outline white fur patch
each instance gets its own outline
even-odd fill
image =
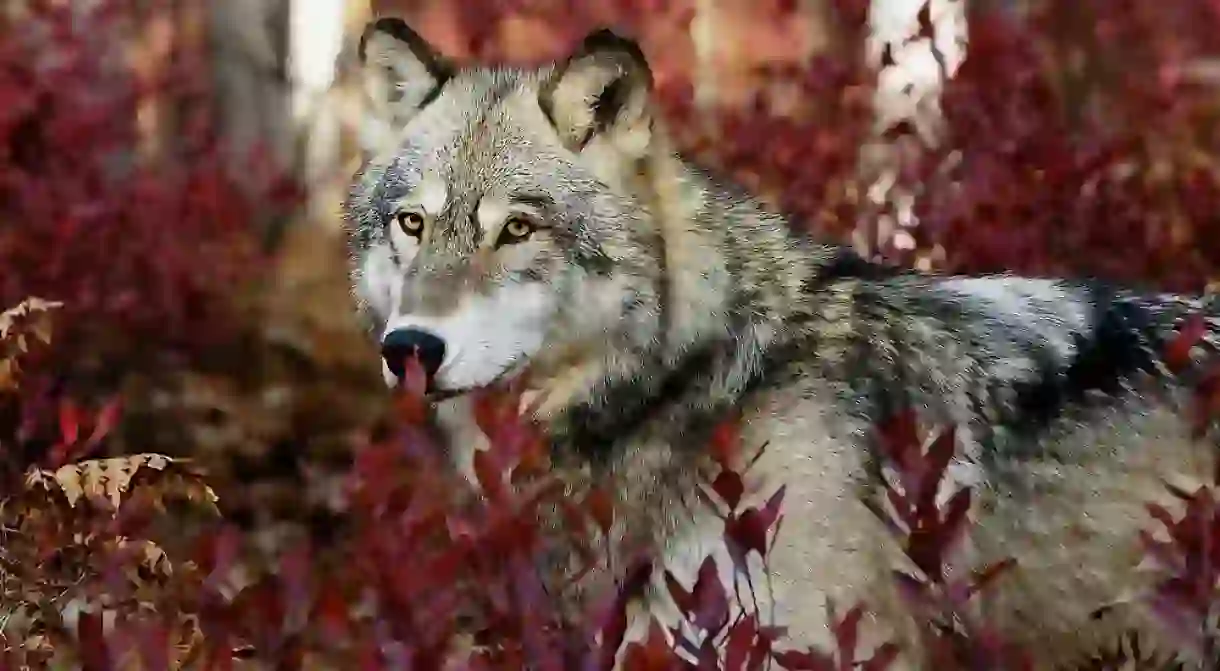
[[[944,280],[940,285],[944,289],[957,293],[967,295],[995,305],[1001,311],[1013,313],[1029,313],[1033,302],[1050,303],[1062,303],[1069,300],[1061,284],[1057,280],[1001,277],[967,277]]]
[[[371,308],[374,313],[382,317],[392,312],[396,300],[394,288],[395,281],[400,275],[393,257],[393,252],[390,246],[385,244],[379,244],[371,247],[365,255],[357,285],[357,294]]]
[[[429,174],[422,180],[418,188],[418,203],[429,216],[434,217],[443,211],[449,200],[448,188],[444,180],[435,174]]]
[[[444,317],[407,315],[395,316],[389,322],[384,333],[403,328],[418,328],[432,332],[445,342],[445,357],[435,377],[436,386],[443,390],[462,390],[489,384],[513,367],[530,359],[542,346],[546,336],[546,328],[556,307],[554,294],[539,283],[511,283],[501,287],[489,296],[479,294],[467,295],[456,309]],[[389,371],[383,368],[389,383],[396,383]]]
[[[477,221],[485,234],[489,234],[499,227],[508,217],[510,213],[510,209],[507,202],[502,201],[498,199],[486,198],[480,202],[476,215]]]
[[[365,47],[367,64],[360,73],[366,101],[375,115],[394,125],[400,125],[409,119],[436,84],[436,80],[425,64],[400,41],[384,32],[377,32],[370,37]]]
[[[991,312],[998,315],[1009,315],[1027,324],[1031,331],[1039,332],[1066,357],[1074,347],[1069,335],[1089,327],[1088,306],[1071,296],[1058,280],[1006,277],[949,279],[939,283],[940,288],[969,298],[988,306]],[[1039,324],[1058,328],[1039,328]]]

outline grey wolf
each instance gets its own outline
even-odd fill
[[[981,492],[969,545],[972,562],[1015,556],[1019,568],[990,597],[996,622],[1018,642],[1030,643],[1047,668],[1124,628],[1151,629],[1147,615],[1127,598],[1142,586],[1136,533],[1148,525],[1143,503],[1167,498],[1161,482],[1211,474],[1211,451],[1192,439],[1180,411],[1190,380],[1165,371],[1159,353],[1188,313],[1206,314],[1207,333],[1194,351],[1199,367],[1214,352],[1220,325],[1213,301],[1074,281],[1009,276],[961,277],[889,271],[836,246],[793,234],[783,218],[680,156],[653,110],[649,64],[636,43],[605,30],[592,33],[566,58],[536,69],[455,65],[397,18],[371,22],[358,49],[372,113],[387,132],[352,183],[347,205],[354,295],[383,351],[386,382],[395,385],[404,353],[417,351],[427,370],[429,394],[444,407],[457,409],[468,391],[526,373],[536,416],[551,437],[554,467],[578,486],[608,482],[617,494],[618,540],[651,542],[677,574],[688,579],[706,550],[717,553],[718,530],[694,497],[698,475],[708,467],[707,438],[714,420],[733,412],[742,418],[744,445],[768,445],[750,484],[756,497],[787,485],[786,520],[771,561],[770,607],[798,640],[826,643],[826,604],[864,601],[872,608],[875,639],[910,636],[888,576],[902,556],[861,501],[876,492],[874,424],[900,408],[914,408],[927,423],[960,426],[963,446],[955,477]],[[663,593],[654,593],[650,609],[666,613]]]

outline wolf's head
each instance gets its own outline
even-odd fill
[[[636,44],[605,30],[591,33],[567,59],[538,69],[458,68],[400,20],[383,18],[368,25],[360,42],[359,60],[373,115],[389,133],[354,181],[347,204],[356,297],[383,347],[385,380],[396,385],[405,357],[416,351],[430,376],[430,388],[439,395],[451,395],[492,383],[529,365],[534,370],[585,359],[591,350],[631,350],[656,336],[660,258],[652,251],[648,196],[633,184],[658,142],[650,110],[651,72]]]

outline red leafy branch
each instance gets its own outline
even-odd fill
[[[1024,652],[1005,642],[988,624],[973,617],[967,607],[970,601],[1016,563],[1005,559],[955,579],[949,570],[956,551],[969,532],[970,487],[961,487],[940,502],[942,488],[952,485],[947,473],[956,449],[956,432],[945,429],[933,438],[925,450],[915,413],[905,411],[881,426],[878,440],[886,462],[895,474],[884,482],[883,489],[889,508],[870,504],[873,511],[902,543],[906,555],[919,571],[914,574],[898,570],[893,574],[898,590],[910,609],[928,624],[924,629],[928,653],[938,668],[987,669],[1030,669],[1031,660]]]

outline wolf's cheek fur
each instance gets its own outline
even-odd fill
[[[379,331],[393,311],[395,300],[395,278],[400,277],[392,248],[387,244],[378,244],[369,249],[361,266],[356,285],[356,295],[366,309],[367,316],[374,320]]]
[[[405,315],[392,317],[385,332],[405,328],[417,328],[433,332],[445,342],[446,350],[443,361],[435,377],[435,385],[439,390],[458,391],[491,384],[506,373],[530,360],[542,347],[556,307],[554,295],[540,282],[509,282],[488,293],[473,292],[463,296],[454,310],[442,317]]]

